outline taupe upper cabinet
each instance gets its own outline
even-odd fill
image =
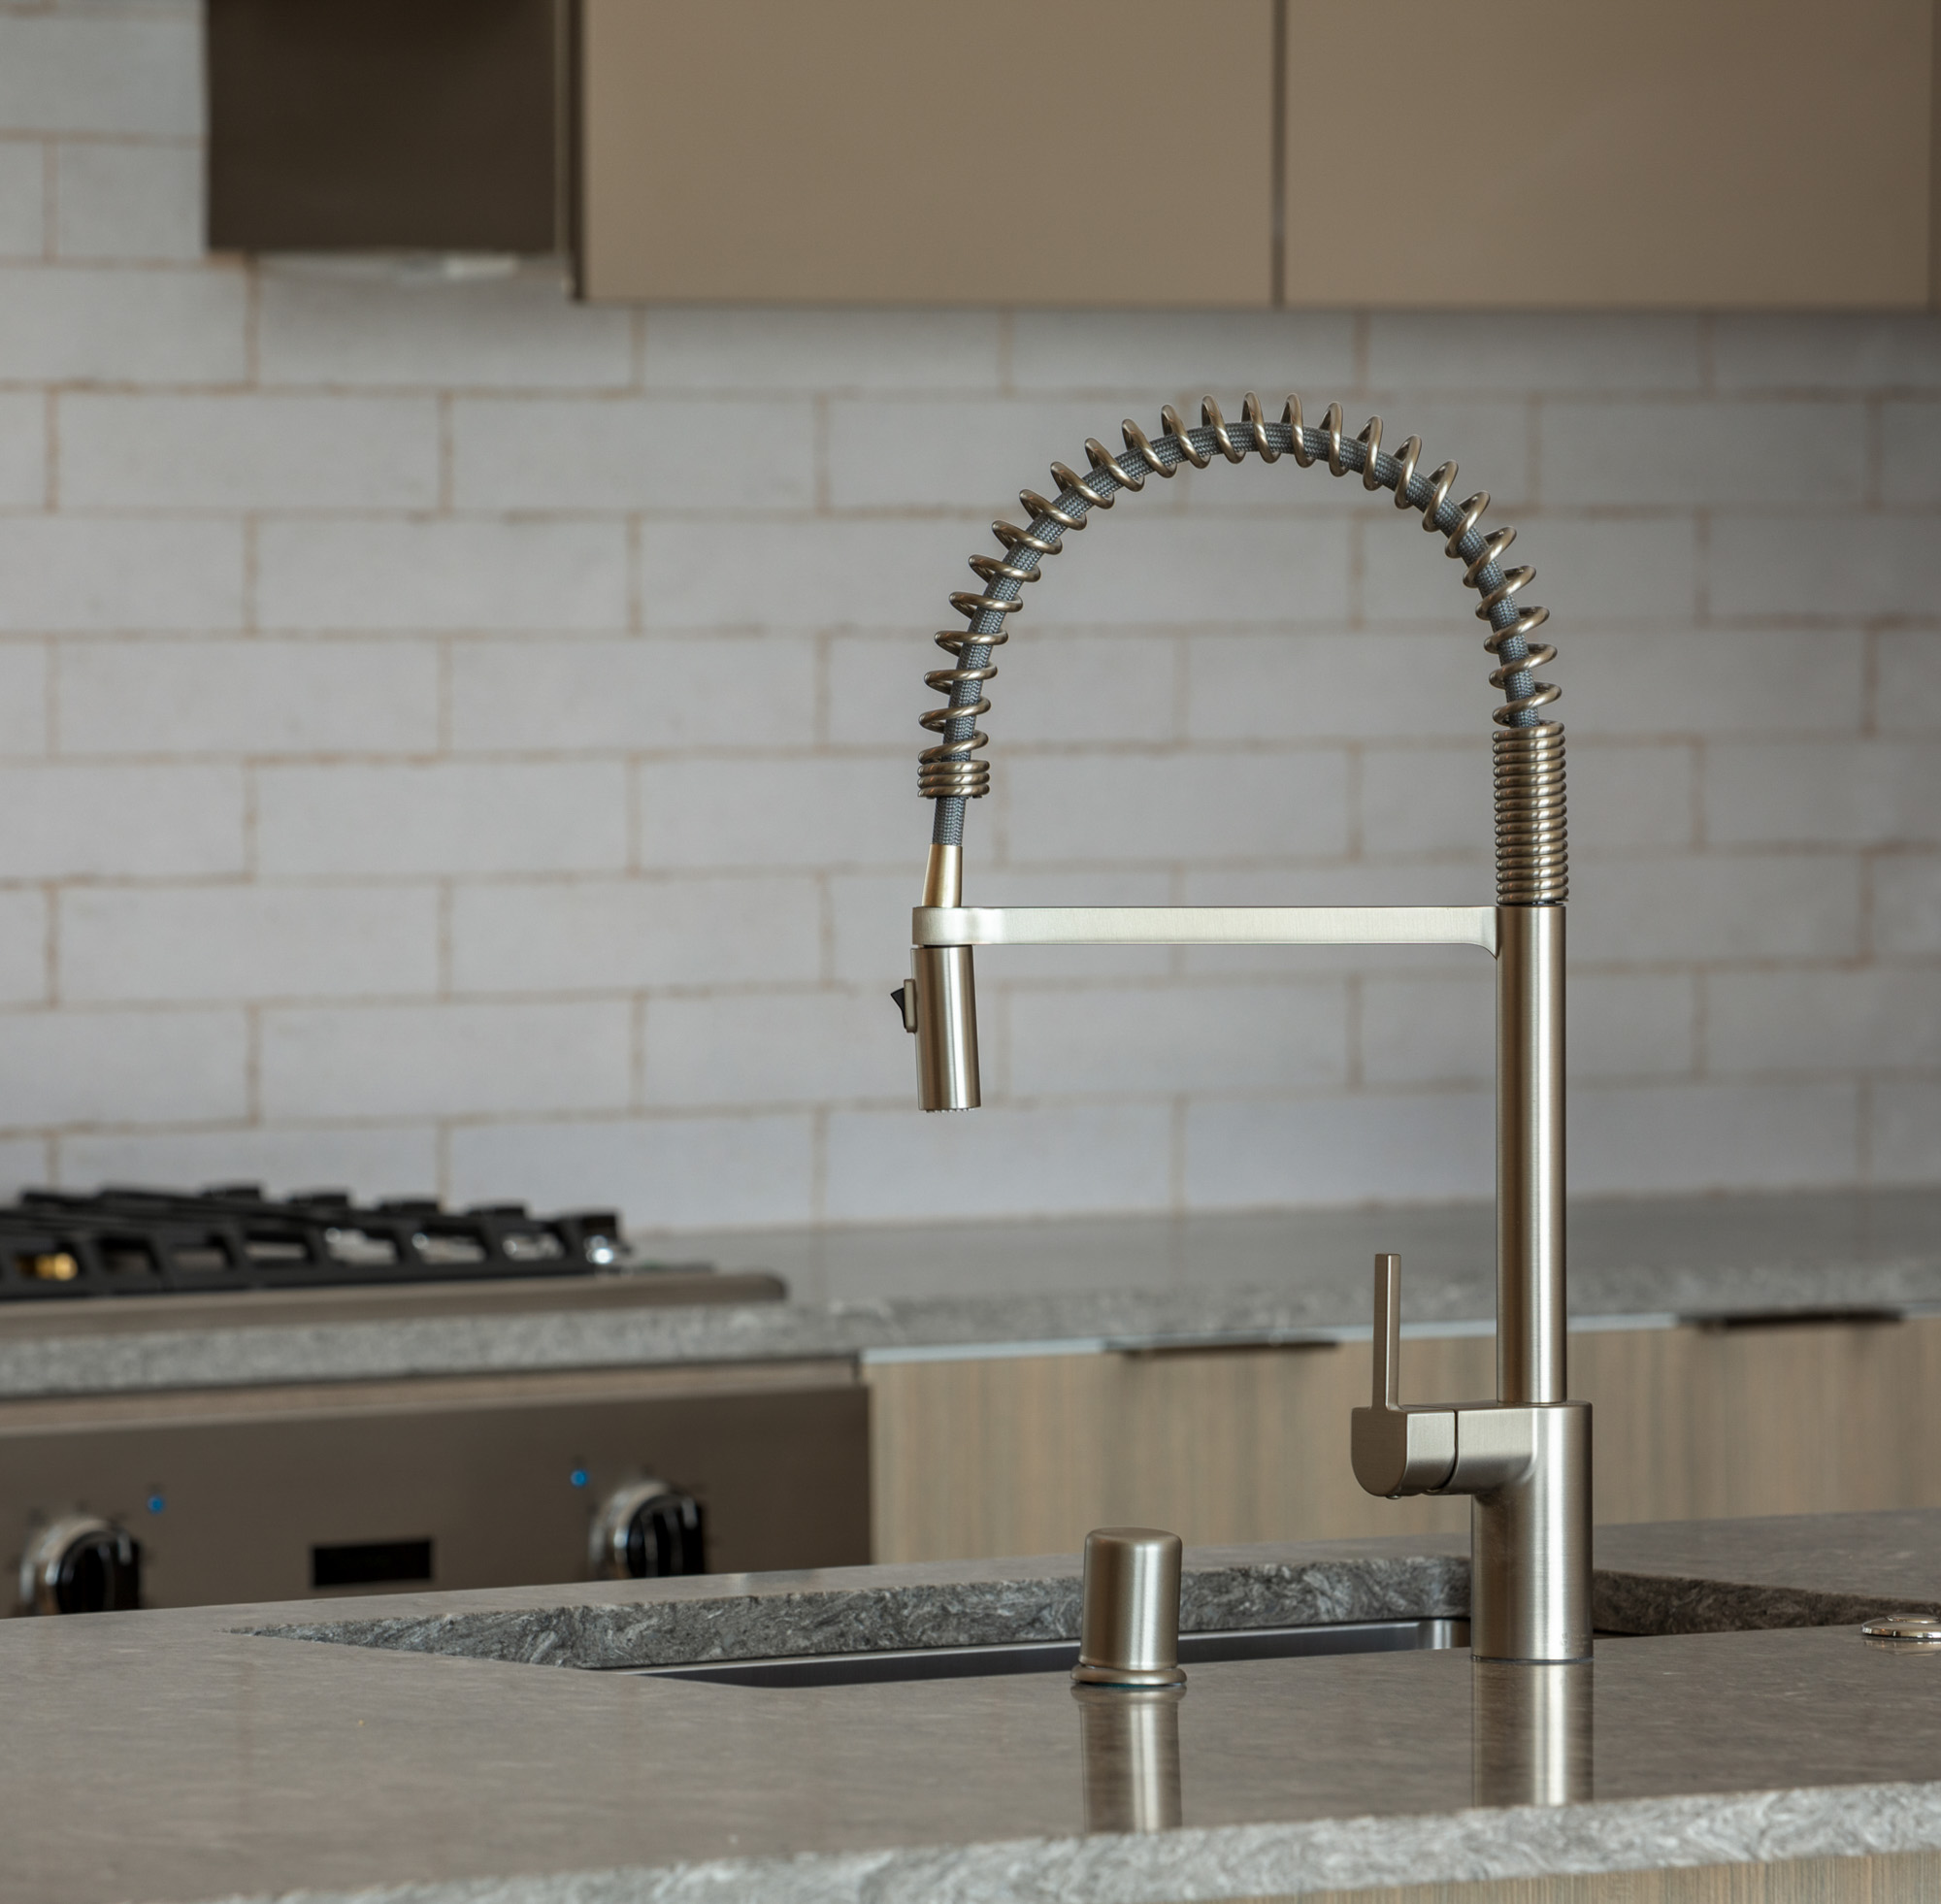
[[[581,286],[589,298],[1003,304],[1264,306],[1270,301],[1273,82],[1272,0],[1114,0],[1106,7],[1058,8],[1018,0],[581,0]]]
[[[1921,308],[1933,296],[1937,223],[1935,0],[1634,0],[1616,8],[1539,0],[1136,0],[1074,11],[1029,0],[578,0],[579,279],[593,299],[1190,306]]]
[[[1474,0],[1457,9],[1422,0],[1289,0],[1285,296],[1298,305],[1917,308],[1929,302],[1934,233],[1934,0],[1629,0],[1618,7],[1552,0]]]

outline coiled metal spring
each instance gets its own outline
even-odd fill
[[[1246,394],[1239,422],[1230,425],[1212,397],[1202,400],[1200,426],[1190,428],[1169,405],[1162,410],[1162,435],[1153,439],[1127,419],[1119,453],[1088,439],[1086,473],[1053,463],[1054,496],[1019,492],[1029,526],[993,523],[1003,555],[970,558],[980,588],[951,594],[951,606],[969,624],[935,636],[955,665],[926,673],[926,685],[947,698],[919,718],[940,739],[919,756],[919,793],[938,802],[933,838],[943,845],[961,842],[965,802],[989,791],[989,764],[977,756],[989,739],[974,724],[991,707],[983,687],[998,672],[991,657],[1006,640],[1005,619],[1020,608],[1022,590],[1096,509],[1110,509],[1121,490],[1140,491],[1151,475],[1169,479],[1183,463],[1204,470],[1216,455],[1236,464],[1253,452],[1269,464],[1289,453],[1300,468],[1324,461],[1332,476],[1360,474],[1365,489],[1392,489],[1398,509],[1419,511],[1426,531],[1443,536],[1446,554],[1464,564],[1462,580],[1481,597],[1476,612],[1492,629],[1483,645],[1497,664],[1488,678],[1506,698],[1496,711],[1498,885],[1501,903],[1547,903],[1563,899],[1565,856],[1562,728],[1538,715],[1560,693],[1533,673],[1556,658],[1554,646],[1530,638],[1548,618],[1546,609],[1518,602],[1535,570],[1501,564],[1517,532],[1506,526],[1484,533],[1478,525],[1491,501],[1486,491],[1453,502],[1457,464],[1448,461],[1423,476],[1420,440],[1410,437],[1393,453],[1383,449],[1383,421],[1374,416],[1353,437],[1345,432],[1340,405],[1330,404],[1319,428],[1305,426],[1299,398],[1289,396],[1280,421],[1268,422],[1257,395]]]

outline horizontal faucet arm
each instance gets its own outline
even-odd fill
[[[1496,954],[1499,939],[1496,906],[1232,906],[1016,907],[923,905],[912,909],[912,943],[918,946],[1040,945],[1466,944]]]

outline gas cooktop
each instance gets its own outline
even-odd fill
[[[190,1194],[114,1186],[89,1194],[32,1189],[0,1210],[0,1302],[86,1297],[385,1286],[585,1276],[628,1266],[618,1212],[577,1211],[539,1217],[515,1202],[446,1211],[435,1198],[399,1198],[359,1205],[344,1191],[316,1191],[272,1199],[257,1185],[229,1183]]]

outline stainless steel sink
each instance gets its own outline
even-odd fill
[[[744,1688],[822,1687],[964,1677],[1068,1672],[1078,1662],[1076,1639],[1031,1643],[907,1650],[705,1662],[634,1669],[638,1675]],[[1183,1666],[1218,1661],[1467,1647],[1469,1623],[1464,1619],[1431,1618],[1202,1633],[1180,1633],[1177,1652]]]

